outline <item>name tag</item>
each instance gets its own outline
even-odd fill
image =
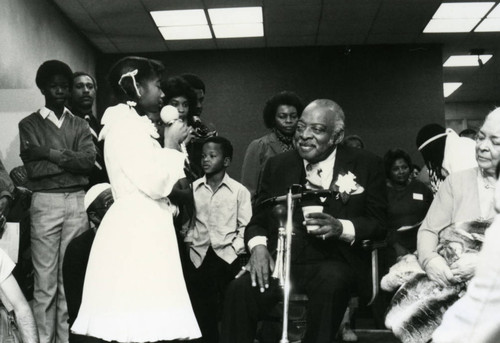
[[[421,200],[422,202],[423,198],[423,194],[417,193],[413,193],[413,199],[416,200]]]

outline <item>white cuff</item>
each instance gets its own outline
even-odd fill
[[[249,240],[248,245],[248,246],[250,253],[254,247],[258,245],[262,245],[267,246],[267,237],[263,236],[256,236]]]
[[[355,240],[355,229],[353,224],[350,220],[339,219],[342,225],[343,229],[343,231],[341,235],[340,234],[340,239],[349,243],[353,244]]]

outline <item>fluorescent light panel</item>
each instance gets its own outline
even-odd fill
[[[474,31],[475,32],[499,32],[500,30],[500,18],[485,18],[481,23]]]
[[[458,2],[454,3],[442,3],[438,9],[433,16],[433,19],[479,19],[483,18],[486,14],[495,4],[495,2]]]
[[[224,24],[244,24],[263,23],[262,7],[238,7],[236,8],[224,8],[208,9],[210,20],[213,25]]]
[[[486,18],[492,19],[493,18],[500,18],[500,5],[497,5],[488,15]]]
[[[426,33],[448,33],[469,32],[478,24],[481,19],[431,19],[425,28],[423,32]]]
[[[260,37],[264,36],[262,7],[236,7],[234,8],[224,8],[208,9],[209,14],[214,33],[216,38],[229,38]],[[213,38],[212,37],[204,9],[196,9],[194,10],[154,11],[150,12],[154,20],[165,40],[207,39]]]
[[[181,26],[204,25],[208,25],[204,10],[200,9],[195,9],[193,10],[180,10],[158,11],[152,11],[150,12],[155,22],[158,27],[167,26]]]
[[[454,3],[442,3],[437,10],[423,31],[425,33],[447,33],[470,32],[481,20],[495,4],[495,2],[458,2]]]
[[[237,24],[217,25],[213,25],[214,35],[215,33],[216,38],[231,38],[256,37],[260,37],[264,36],[263,23],[255,23],[253,24]]]
[[[475,66],[479,66],[478,57],[477,55],[457,55],[453,56],[450,56],[447,60],[443,65],[445,67],[460,67]],[[484,64],[485,64],[491,59],[492,55],[490,54],[487,54],[483,55],[479,55],[483,63]]]
[[[181,26],[163,27],[159,27],[160,32],[165,40],[179,40],[202,39],[211,39],[212,35],[208,26],[209,25],[197,25],[193,26]]]
[[[443,93],[445,98],[449,96],[459,88],[463,83],[461,82],[449,82],[447,83],[443,83]]]

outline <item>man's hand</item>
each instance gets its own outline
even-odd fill
[[[10,176],[16,186],[22,186],[25,184],[28,177],[27,174],[25,167],[24,168],[24,165],[13,168],[10,173]]]
[[[323,240],[328,239],[334,238],[336,239],[340,237],[343,231],[342,225],[340,221],[327,213],[318,212],[316,213],[311,213],[307,215],[303,224],[306,225],[319,225],[318,229],[309,232],[309,233]]]
[[[27,148],[23,150],[20,154],[20,156],[23,160],[28,162],[40,160],[47,160],[49,159],[50,149],[46,147],[42,146],[37,146],[33,145],[28,142],[26,142],[27,146]]]
[[[463,282],[471,278],[474,274],[478,261],[478,253],[464,253],[461,257],[450,266],[451,271],[456,279]]]
[[[454,276],[452,272],[443,257],[439,256],[436,256],[429,261],[426,266],[425,270],[429,279],[438,283],[441,287],[445,287],[449,285],[458,281]]]
[[[274,269],[274,262],[266,246],[264,245],[258,245],[253,248],[251,252],[251,256],[249,262],[246,267],[250,273],[251,278],[252,282],[252,286],[255,287],[258,285],[261,293],[265,291],[265,289],[269,287],[269,280],[270,274]]]

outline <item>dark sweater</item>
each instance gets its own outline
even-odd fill
[[[21,151],[27,148],[27,141],[33,146],[42,146],[50,148],[50,156],[48,160],[28,161],[23,161],[28,175],[29,181],[28,187],[33,191],[40,191],[59,192],[81,189],[88,184],[88,176],[94,164],[96,154],[89,127],[86,121],[71,114],[66,116],[60,129],[48,119],[44,119],[39,112],[35,112],[22,120],[19,125]]]

